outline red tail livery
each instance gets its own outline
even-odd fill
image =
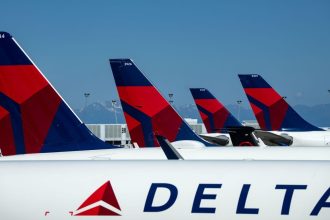
[[[227,132],[226,127],[238,127],[243,125],[228,111],[226,107],[219,102],[207,89],[203,88],[191,88],[190,90],[200,115],[206,128],[208,133],[216,133],[218,132],[223,133]]]
[[[206,145],[211,145],[199,137],[178,114],[174,109],[162,96],[158,91],[135,65],[131,59],[111,59],[110,63],[121,102],[124,111],[124,115],[127,123],[132,141],[137,142],[139,146],[146,147],[159,146],[154,134],[157,134],[166,137],[170,142],[181,140],[194,140],[202,142]]]
[[[274,131],[278,130],[289,131],[318,131],[323,130],[312,125],[306,121],[278,94],[260,75],[255,74],[249,75],[239,75],[240,80],[249,101],[252,109],[260,126],[263,130]]]
[[[0,32],[0,148],[3,155],[10,155],[31,153],[52,152],[81,150],[104,149],[113,147],[104,143],[95,137],[87,128],[76,116],[51,85],[18,44],[9,33],[4,32]]]

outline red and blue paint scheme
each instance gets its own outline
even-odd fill
[[[124,113],[125,118],[128,126],[132,142],[136,142],[141,147],[150,147],[159,146],[155,136],[157,134],[166,137],[169,141],[192,140],[198,141],[210,147],[210,143],[207,142],[199,137],[178,114],[174,109],[145,76],[135,65],[131,59],[110,59],[110,63],[114,77],[117,89]]]
[[[4,32],[0,32],[0,148],[3,155],[10,155],[34,153],[57,152],[67,151],[88,150],[113,148],[113,146],[106,144],[93,135],[88,129],[77,117],[58,94],[43,75],[9,33]]]
[[[261,76],[256,74],[250,74],[246,75],[238,75],[256,118],[259,124],[261,129],[269,131],[322,131],[322,129],[315,126],[311,124],[306,121],[286,102],[284,98],[277,93]]]
[[[239,127],[243,125],[228,111],[226,107],[215,98],[207,89],[203,88],[190,88],[190,90],[200,115],[206,128],[208,133],[227,133],[227,127]]]
[[[110,181],[108,181],[102,185],[83,202],[76,211],[75,217],[76,216],[120,216],[120,213],[121,209],[113,189],[111,185]],[[112,207],[115,211],[109,209],[100,204],[101,201]],[[88,210],[84,208],[89,207]],[[80,211],[84,209],[86,210],[84,211]]]

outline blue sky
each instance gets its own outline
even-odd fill
[[[330,102],[330,82],[330,1],[324,0],[313,1],[309,0],[243,1],[112,1],[108,0],[86,1],[73,0],[43,1],[28,1],[2,0],[1,5],[2,11],[0,29],[11,33],[61,94],[73,108],[81,108],[84,104],[84,92],[91,92],[90,102],[117,99],[117,93],[108,61],[109,58],[132,58],[163,94],[174,93],[175,105],[190,104],[194,103],[188,89],[192,87],[206,87],[225,104],[233,104],[241,98],[247,108],[246,98],[237,76],[238,73],[259,73],[285,97],[292,105],[301,104],[312,105]]]

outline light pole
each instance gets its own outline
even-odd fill
[[[238,111],[237,118],[239,122],[240,120],[240,109],[242,101],[243,100],[237,100],[238,107]]]
[[[117,119],[116,110],[117,106],[116,105],[117,101],[116,100],[112,100],[112,105],[114,110],[115,120],[116,124],[118,124]]]
[[[172,105],[174,101],[173,101],[172,97],[173,99],[173,93],[170,93],[168,94],[169,98],[169,103]]]
[[[84,108],[86,108],[87,104],[88,97],[90,96],[90,93],[86,92],[85,94],[84,92],[85,102]]]

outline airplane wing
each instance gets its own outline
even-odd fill
[[[220,135],[220,134],[216,136],[204,134],[199,134],[199,136],[207,141],[217,145],[224,146],[225,146],[229,143],[229,139],[228,137],[224,135]]]
[[[271,132],[259,130],[255,130],[254,133],[257,137],[261,139],[266,145],[271,146],[288,146],[292,145],[293,141],[293,139],[291,136],[287,135],[278,135]]]

